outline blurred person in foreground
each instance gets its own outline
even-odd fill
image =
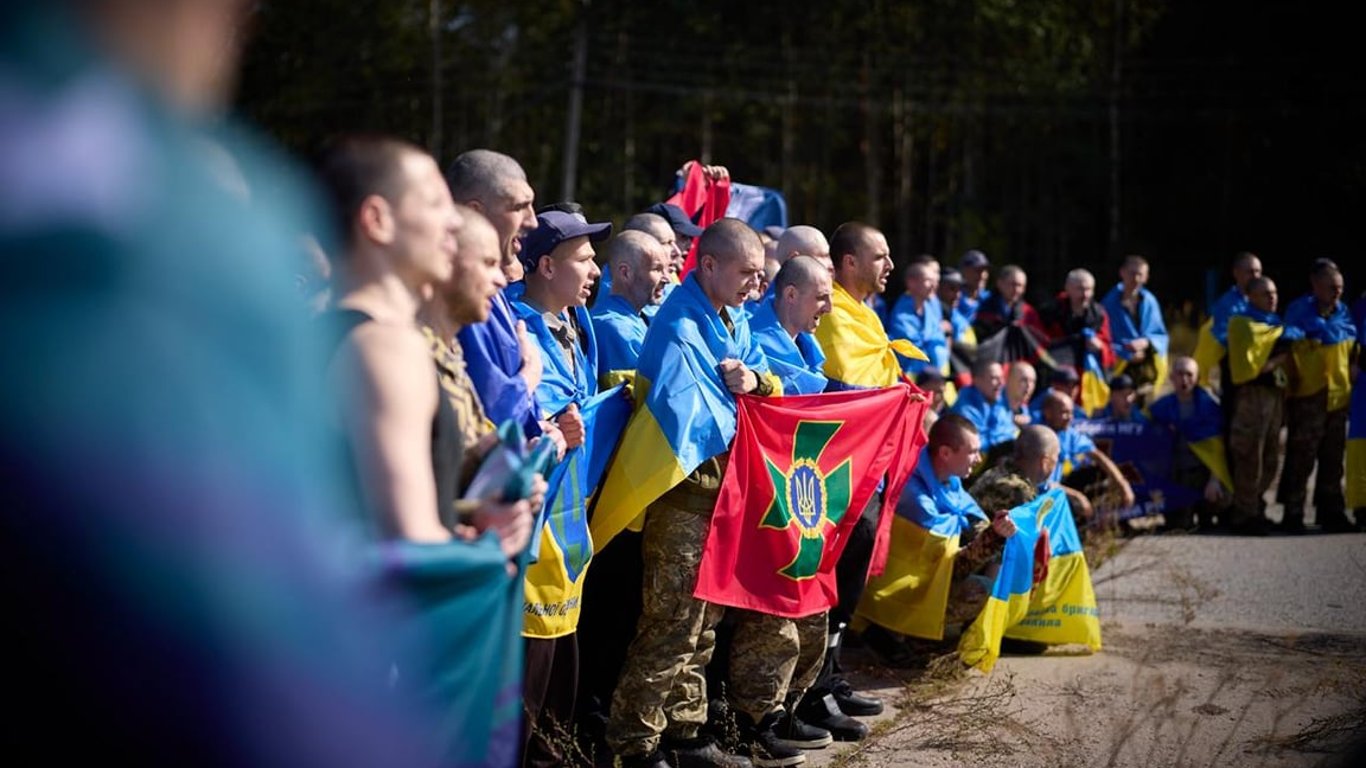
[[[229,121],[218,120],[236,69],[245,2],[85,0],[78,2],[11,2],[0,6],[0,268],[0,348],[6,375],[0,387],[0,442],[6,499],[0,538],[4,602],[16,619],[7,625],[5,652],[17,660],[4,685],[7,721],[0,744],[16,764],[72,764],[108,754],[141,765],[359,766],[435,764],[438,717],[387,682],[396,622],[359,566],[359,531],[338,442],[326,423],[331,402],[317,395],[330,340],[299,301],[290,275],[306,261],[301,236],[322,231],[314,199],[289,162]],[[482,573],[507,582],[500,553]]]

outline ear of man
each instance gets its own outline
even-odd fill
[[[373,194],[368,196],[362,201],[356,216],[356,226],[364,238],[382,245],[387,245],[393,242],[395,236],[393,216],[390,204],[382,195]]]

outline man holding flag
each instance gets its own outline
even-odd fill
[[[610,236],[611,223],[590,224],[579,214],[550,211],[539,214],[537,228],[526,235],[520,253],[526,280],[507,289],[514,314],[526,327],[543,360],[543,378],[534,392],[539,417],[555,422],[564,435],[569,451],[551,476],[544,520],[533,543],[539,559],[527,569],[523,633],[526,638],[524,766],[562,765],[564,758],[555,735],[568,727],[574,715],[578,669],[577,629],[585,573],[593,554],[587,520],[587,500],[597,479],[591,469],[593,452],[610,452],[617,436],[610,422],[625,418],[626,404],[614,391],[598,396],[596,339],[585,305],[598,274],[592,243]]]
[[[835,731],[806,724],[795,714],[796,706],[819,672],[824,658],[828,624],[826,611],[797,620],[742,608],[734,613],[735,625],[728,670],[730,700],[750,732],[746,736],[765,745],[770,757],[779,757],[795,748],[820,748],[834,740],[859,740],[867,733],[867,726],[843,715],[834,723]],[[773,290],[750,319],[752,330],[769,361],[771,369],[782,381],[784,396],[823,393],[828,380],[821,371],[825,358],[812,333],[831,310],[832,281],[829,272],[817,258],[796,254],[786,260],[773,281]],[[777,659],[790,660],[775,676],[771,671]]]
[[[831,253],[835,269],[831,315],[816,328],[815,335],[827,357],[823,370],[829,379],[829,391],[890,387],[903,379],[898,355],[926,362],[929,358],[906,339],[890,340],[876,311],[864,302],[884,291],[893,267],[886,238],[878,229],[859,222],[847,222],[836,229],[831,240]],[[861,513],[837,565],[839,602],[830,614],[826,658],[818,681],[804,699],[799,713],[807,722],[823,727],[836,726],[842,716],[867,716],[881,713],[883,706],[880,700],[856,694],[840,674],[839,651],[843,629],[851,622],[868,577],[878,541],[879,515],[882,499],[875,493]]]
[[[757,285],[763,266],[763,247],[754,231],[738,220],[722,219],[704,231],[698,244],[698,266],[670,296],[650,325],[637,368],[636,398],[638,405],[601,492],[592,523],[593,539],[602,546],[627,526],[643,527],[642,553],[645,567],[642,614],[611,704],[607,741],[625,766],[747,766],[750,761],[726,754],[698,732],[707,716],[705,668],[713,649],[715,628],[723,609],[692,597],[706,536],[736,426],[735,394],[773,395],[782,392],[745,320],[734,313]]]
[[[945,626],[973,621],[989,596],[989,585],[980,576],[985,567],[999,557],[1004,541],[1016,532],[1005,509],[995,510],[991,519],[961,484],[981,459],[981,441],[976,425],[962,416],[949,413],[936,422],[897,507],[897,517],[893,522],[893,545],[884,574],[871,580],[859,608],[860,616],[873,622],[862,634],[873,649],[893,664],[905,664],[908,654],[898,634],[938,640],[943,638]]]
[[[1249,283],[1261,276],[1262,266],[1258,256],[1249,252],[1241,252],[1236,256],[1231,269],[1235,284],[1211,306],[1208,318],[1198,331],[1197,344],[1193,355],[1200,373],[1199,386],[1209,387],[1211,371],[1219,367],[1225,357],[1228,343],[1227,332],[1229,321],[1233,315],[1246,308]],[[1232,409],[1229,400],[1231,381],[1220,380],[1220,393],[1226,409]]]
[[[1149,275],[1149,263],[1140,255],[1125,256],[1119,271],[1121,282],[1110,290],[1103,299],[1102,305],[1108,315],[1112,335],[1111,344],[1115,357],[1113,375],[1126,374],[1133,380],[1135,388],[1158,387],[1165,380],[1169,338],[1158,300],[1146,287]]]

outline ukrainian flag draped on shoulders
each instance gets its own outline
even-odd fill
[[[1292,352],[1296,364],[1297,382],[1290,394],[1294,397],[1308,397],[1327,389],[1328,411],[1337,411],[1348,406],[1351,394],[1350,365],[1351,356],[1356,337],[1356,329],[1347,307],[1339,300],[1326,315],[1319,310],[1317,301],[1311,293],[1294,301],[1286,309],[1285,326],[1297,329],[1305,337],[1294,342]]]
[[[1211,371],[1217,368],[1226,354],[1227,344],[1227,331],[1230,318],[1247,306],[1247,299],[1235,284],[1210,307],[1209,316],[1199,329],[1197,336],[1197,341],[1193,356],[1197,363],[1199,371],[1199,383],[1203,386],[1208,385]]]
[[[821,370],[826,358],[812,334],[803,332],[792,337],[778,320],[771,293],[760,302],[749,319],[752,334],[756,338],[769,362],[771,372],[782,381],[784,395],[819,394],[827,388],[828,380]]]
[[[1006,637],[1049,644],[1084,644],[1094,652],[1102,648],[1099,615],[1094,589],[1070,507],[1062,489],[1054,488],[1009,513],[1018,531],[1006,541],[998,574],[985,608],[963,634],[959,646],[960,657],[967,664],[989,673],[999,657],[1001,640]],[[1041,558],[1036,550],[1042,547],[1047,556]]]
[[[889,387],[901,379],[902,371],[897,355],[914,360],[928,361],[928,356],[906,339],[890,340],[880,318],[875,310],[854,298],[838,281],[833,286],[832,311],[816,329],[815,336],[826,356],[824,371],[829,378],[833,389],[845,389]]]
[[[1231,493],[1233,488],[1223,433],[1223,417],[1221,405],[1205,388],[1197,386],[1193,392],[1194,401],[1191,415],[1187,418],[1182,418],[1179,399],[1175,393],[1170,393],[1154,401],[1147,409],[1153,423],[1164,426],[1176,432],[1186,441],[1192,452]]]
[[[647,322],[628,300],[619,295],[611,294],[600,296],[590,313],[594,327],[598,347],[597,367],[600,383],[605,385],[632,379],[648,327]]]
[[[596,339],[588,312],[581,307],[570,307],[584,340],[572,343],[574,359],[572,366],[545,320],[542,310],[523,300],[524,285],[519,283],[508,289],[515,315],[525,322],[529,334],[539,345],[544,363],[542,381],[533,394],[545,418],[560,413],[572,403],[577,405],[586,431],[582,445],[569,450],[547,478],[548,493],[532,539],[537,556],[526,570],[523,634],[530,637],[551,638],[569,634],[577,628],[584,578],[595,548],[588,527],[587,506],[629,414],[629,401],[621,395],[621,387],[598,392]]]
[[[1286,326],[1275,313],[1262,310],[1247,304],[1230,318],[1228,325],[1228,345],[1229,367],[1232,380],[1235,385],[1246,384],[1261,375],[1262,369],[1272,356],[1277,342],[1283,339],[1293,341],[1304,337],[1300,329]]]
[[[1351,509],[1358,509],[1366,507],[1366,386],[1359,380],[1350,395],[1346,455],[1346,485],[1345,494],[1346,506]],[[1356,342],[1361,349],[1366,349],[1366,322],[1358,321],[1356,327]]]
[[[1112,287],[1101,303],[1109,316],[1111,327],[1111,340],[1116,360],[1112,373],[1116,375],[1124,372],[1130,365],[1133,354],[1124,344],[1136,339],[1145,338],[1150,342],[1149,354],[1154,362],[1154,380],[1159,386],[1167,380],[1169,337],[1158,300],[1147,288],[1139,287],[1136,318],[1123,304],[1123,284]]]
[[[638,359],[635,392],[636,410],[627,426],[596,503],[591,529],[594,541],[603,546],[624,528],[640,529],[646,507],[688,476],[704,461],[727,451],[736,431],[736,401],[720,376],[719,363],[726,358],[738,359],[758,375],[769,377],[776,394],[783,390],[744,318],[729,311],[734,331],[727,327],[693,275],[689,276],[666,300],[651,322]]]
[[[987,521],[987,516],[963,487],[960,478],[952,477],[942,483],[935,477],[929,451],[926,447],[920,453],[915,469],[902,494],[891,528],[891,544],[883,573],[869,580],[857,609],[858,617],[906,635],[936,640],[943,638],[948,598],[952,582],[954,559],[958,552],[961,534],[972,526],[974,520]]]

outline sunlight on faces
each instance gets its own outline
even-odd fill
[[[583,306],[590,297],[592,288],[601,273],[595,259],[596,253],[587,235],[568,239],[560,243],[547,255],[541,257],[537,264],[536,278],[545,284],[549,298],[556,306],[547,308],[557,312],[562,307]]]
[[[751,244],[746,244],[741,253],[719,256],[704,253],[698,261],[706,281],[704,288],[713,303],[733,307],[741,307],[758,284],[763,268],[763,249],[756,236]]]
[[[991,363],[974,371],[973,378],[973,386],[980,390],[988,401],[993,403],[998,400],[1004,385],[1003,367],[998,363]]]
[[[953,306],[955,306],[962,293],[962,284],[955,282],[940,282],[937,288],[937,295],[944,306],[947,317]]]
[[[966,477],[981,460],[981,442],[978,434],[964,430],[958,432],[958,439],[953,443],[940,446],[937,450],[937,468],[942,470],[950,476]]]
[[[1073,401],[1069,396],[1055,391],[1046,398],[1043,407],[1043,414],[1045,422],[1050,428],[1060,432],[1068,428],[1073,420]]]
[[[519,238],[537,227],[537,222],[534,211],[534,191],[524,179],[514,179],[508,181],[501,194],[485,201],[471,201],[471,205],[484,214],[497,232],[502,252],[514,262],[522,246]],[[521,279],[521,274],[514,278],[510,272],[507,279],[514,281]]]
[[[1274,282],[1266,278],[1259,278],[1251,284],[1248,296],[1249,303],[1254,307],[1265,312],[1275,312],[1278,304],[1278,295],[1277,288]]]
[[[1066,294],[1073,308],[1080,308],[1085,306],[1093,300],[1095,288],[1095,281],[1093,277],[1081,276],[1068,279],[1064,288]]]
[[[829,275],[822,272],[816,275],[815,279],[804,285],[787,285],[780,300],[785,304],[785,315],[794,319],[799,332],[814,332],[823,316],[832,311],[833,282]]]
[[[840,257],[846,266],[852,266],[848,273],[850,278],[850,287],[853,291],[866,296],[884,291],[893,268],[888,245],[885,236],[875,230],[869,230],[860,238],[859,243],[852,254],[845,254]]]
[[[1194,390],[1198,376],[1198,365],[1194,360],[1188,357],[1181,357],[1172,362],[1168,378],[1173,390],[1180,396],[1187,395]]]
[[[1018,362],[1011,367],[1008,375],[1007,386],[1008,398],[1013,405],[1017,406],[1028,401],[1037,386],[1037,373],[1031,365],[1023,362]]]
[[[488,320],[494,295],[508,284],[500,263],[502,256],[497,232],[485,217],[471,210],[462,212],[465,223],[457,236],[458,247],[452,277],[442,286],[442,294],[452,319],[463,326]]]
[[[393,251],[397,269],[412,276],[416,282],[441,283],[450,280],[454,267],[453,262],[458,248],[456,236],[463,223],[463,217],[459,214],[443,177],[434,160],[426,154],[406,151],[401,160],[403,184],[398,200],[388,207],[392,220],[387,243]]]
[[[671,266],[671,253],[662,245],[655,245],[637,259],[620,265],[613,281],[614,288],[634,306],[640,307],[661,302],[665,289],[670,282]]]
[[[934,294],[938,286],[938,277],[937,270],[932,268],[927,264],[916,264],[908,268],[905,279],[905,292],[920,301],[924,301]]]
[[[960,270],[963,277],[964,287],[974,292],[979,292],[986,288],[989,275],[989,266],[983,266],[981,267],[964,267]]]

